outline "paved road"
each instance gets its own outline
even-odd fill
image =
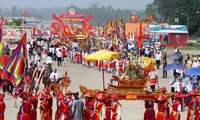
[[[77,64],[72,64],[68,62],[67,67],[58,67],[56,62],[53,63],[53,68],[57,67],[57,68],[61,76],[62,75],[63,75],[66,70],[67,70],[70,77],[71,77],[72,83],[69,87],[69,89],[75,91],[75,90],[79,90],[79,85],[84,85],[89,88],[94,89],[102,89],[102,76],[101,72],[95,71],[97,70],[87,68]],[[122,105],[122,120],[142,120],[143,118],[143,114],[145,110],[144,107],[144,102],[142,101],[127,101],[124,100],[120,101]],[[6,96],[4,100],[5,100],[7,108],[6,109],[5,116],[5,120],[15,120],[17,114],[18,108],[15,108],[13,103],[14,99],[11,96],[7,95]],[[161,87],[164,86],[169,90],[170,86],[169,85],[169,81],[172,76],[172,72],[168,72],[168,78],[166,79],[161,78],[162,76],[162,67],[159,71],[158,69],[159,78],[159,82]],[[187,112],[187,108],[184,112],[181,112],[181,116],[182,120],[186,119]],[[105,79],[107,84],[112,76],[109,74],[105,74]],[[54,101],[53,112],[55,112],[55,107],[56,109],[55,102],[55,98]],[[43,89],[43,84],[42,86],[41,84],[39,92],[40,91]],[[17,103],[20,103],[21,99],[19,99],[21,98],[17,99]],[[155,103],[155,109],[157,113],[157,106]],[[39,108],[38,110],[38,120],[39,120]]]

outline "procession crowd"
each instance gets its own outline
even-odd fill
[[[93,50],[79,49],[78,42],[74,41],[70,47],[68,44],[61,44],[57,38],[50,41],[35,41],[27,43],[27,50],[30,62],[29,71],[31,78],[38,78],[44,85],[44,90],[37,95],[37,87],[34,79],[32,82],[31,80],[26,83],[24,88],[13,92],[14,87],[11,82],[8,81],[3,83],[3,90],[4,94],[0,94],[0,108],[4,108],[0,112],[0,120],[4,120],[5,103],[3,101],[6,91],[16,99],[19,97],[23,99],[19,107],[19,111],[17,114],[17,120],[37,120],[37,108],[40,108],[40,120],[53,120],[51,119],[59,120],[121,120],[122,107],[119,101],[120,97],[116,94],[112,94],[108,96],[102,91],[93,96],[89,91],[83,94],[82,98],[79,98],[79,92],[73,92],[67,89],[71,82],[72,82],[66,71],[63,76],[60,75],[56,68],[52,68],[53,61],[57,61],[57,66],[67,66],[67,61],[76,64],[81,64],[89,69],[93,68],[100,71],[104,70],[109,74],[114,74],[119,77],[126,77],[126,68],[128,64],[137,64],[143,67],[146,67],[144,61],[142,61],[142,57],[147,57],[155,59],[155,67],[152,63],[148,76],[149,84],[152,92],[155,91],[155,86],[159,84],[159,76],[156,71],[163,65],[163,76],[161,77],[167,78],[167,72],[164,68],[168,65],[167,60],[167,52],[164,47],[155,47],[144,45],[137,50],[134,45],[126,42],[118,46],[110,47],[103,44],[99,48],[105,48],[112,51],[116,51],[120,54],[120,58],[107,61],[86,61],[85,57],[99,50],[95,49]],[[195,89],[199,87],[199,80],[198,76],[188,76],[184,74],[184,71],[174,69],[174,76],[170,83],[171,87],[171,92],[173,96],[171,101],[167,99],[164,95],[167,91],[166,87],[159,88],[163,93],[152,101],[145,101],[145,106],[146,110],[144,113],[144,120],[180,120],[180,112],[184,109],[187,104],[188,108],[188,115],[187,120],[200,120],[200,99]],[[185,62],[179,50],[175,48],[175,54],[179,54],[180,58],[174,59],[174,63],[183,63],[186,69],[193,67],[200,67],[200,59],[199,55],[193,56],[187,55]],[[53,98],[56,98],[56,103],[57,109],[55,114],[55,118],[52,118],[52,114]],[[9,56],[11,51],[8,45],[3,49],[6,51],[6,55]],[[156,102],[158,105],[158,112],[155,116],[154,105]],[[169,106],[172,105],[171,114]],[[46,59],[44,63],[42,63],[42,59]],[[41,101],[38,107],[38,99]],[[38,74],[34,74],[36,70]],[[185,102],[182,101],[183,98]]]

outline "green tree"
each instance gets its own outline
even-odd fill
[[[200,14],[197,14],[197,11],[200,11],[199,5],[200,7],[200,1],[198,0],[154,0],[154,2],[148,5],[147,6],[145,11],[146,13],[150,12],[154,14],[157,18],[158,22],[167,22],[170,24],[175,24],[174,20],[176,19],[174,18],[179,18],[179,24],[186,25],[188,25],[187,24],[189,20],[189,34],[192,35],[199,31],[200,31],[199,26],[200,28],[200,23],[198,22],[200,19]]]

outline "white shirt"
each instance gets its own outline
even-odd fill
[[[51,53],[54,53],[54,47],[50,47],[49,50]]]
[[[189,82],[186,87],[187,92],[190,92],[192,90],[193,84],[190,83],[192,82]]]
[[[56,79],[57,81],[59,77],[59,73],[58,72],[54,73],[56,72],[52,72],[50,75],[51,82],[52,81],[54,81],[54,75]]]
[[[179,104],[177,108],[178,111],[181,111],[181,104]]]
[[[155,57],[156,60],[162,60],[162,57],[161,52],[160,54],[156,54]]]
[[[192,67],[195,68],[199,67],[200,65],[198,61],[195,62],[195,60],[192,64]]]
[[[180,82],[178,81],[174,84],[175,90],[175,91],[180,92]]]
[[[152,79],[156,78],[157,74],[157,72],[155,71],[150,71],[149,74],[150,79]]]
[[[46,63],[52,63],[53,62],[52,57],[48,56],[46,59]]]
[[[189,78],[188,77],[184,77],[182,80],[182,86],[185,87],[186,87],[189,82]]]
[[[179,78],[175,78],[177,79],[173,78],[170,80],[170,83],[171,87],[177,88],[176,87],[178,81],[179,84],[178,79]],[[175,79],[175,82],[174,83],[173,85],[172,83],[174,80]],[[171,86],[171,84],[172,84],[172,85]]]
[[[62,53],[63,52],[59,51],[56,53],[57,57],[62,57]]]

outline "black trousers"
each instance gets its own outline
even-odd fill
[[[161,66],[161,61],[160,60],[156,60],[156,65],[158,70],[159,68],[160,64]]]
[[[8,91],[11,95],[13,93],[13,89],[14,87],[11,81],[9,81],[8,84]]]
[[[62,66],[62,58],[61,57],[57,57],[58,66]]]
[[[150,85],[150,87],[152,91],[152,93],[155,89],[155,85]]]
[[[171,87],[171,93],[174,93],[175,91],[175,87]],[[171,99],[173,103],[174,98],[173,100],[173,97]]]
[[[167,78],[167,71],[164,71],[163,69],[163,78]]]

